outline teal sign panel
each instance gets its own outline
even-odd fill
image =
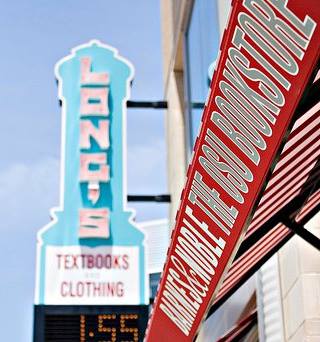
[[[35,303],[40,304],[83,305],[83,304],[102,305],[147,304],[149,298],[145,256],[144,235],[133,222],[134,212],[126,207],[126,105],[134,72],[132,64],[119,55],[117,50],[98,41],[92,41],[73,49],[72,53],[58,62],[55,69],[62,108],[62,142],[60,206],[51,210],[52,221],[39,231],[37,242],[37,270]]]

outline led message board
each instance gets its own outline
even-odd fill
[[[148,317],[148,308],[146,305],[140,306],[77,306],[40,306],[36,306],[35,315],[38,324],[35,327],[35,336],[34,340],[37,342],[57,342],[61,341],[68,342],[88,342],[109,341],[113,342],[124,341],[138,342],[143,340]]]
[[[62,106],[62,132],[61,193],[60,206],[51,211],[52,221],[38,233],[37,255],[36,304],[59,305],[129,305],[149,304],[148,279],[145,269],[144,233],[133,223],[133,212],[126,208],[126,167],[125,163],[126,135],[126,105],[133,76],[133,68],[130,62],[121,57],[115,49],[95,40],[72,50],[71,54],[58,62],[55,69]]]
[[[293,114],[311,77],[320,54],[320,8],[318,0],[303,1],[297,0],[237,0],[232,2],[232,10],[227,29],[222,40],[219,60],[211,84],[202,119],[202,126],[195,144],[193,159],[187,173],[187,181],[183,191],[165,267],[146,333],[146,342],[174,341],[192,341],[196,335],[202,320],[217,292],[241,242],[241,238],[249,224],[270,173],[281,151],[281,146],[293,122]]]

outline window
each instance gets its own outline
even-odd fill
[[[217,6],[216,0],[195,0],[193,6],[188,27],[186,32],[185,39],[186,71],[187,114],[189,125],[187,135],[188,133],[191,150],[197,136],[202,112],[203,108],[197,108],[197,103],[204,103],[206,98],[209,86],[209,72],[210,66],[216,59],[219,48],[219,28]]]

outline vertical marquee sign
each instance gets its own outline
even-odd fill
[[[55,70],[59,88],[59,97],[62,103],[62,155],[60,207],[52,210],[52,221],[38,232],[36,294],[35,301],[37,305],[142,305],[148,303],[148,280],[145,270],[144,235],[132,221],[133,213],[125,207],[126,200],[125,153],[126,104],[133,75],[133,67],[128,61],[118,55],[116,50],[97,41],[92,41],[72,50],[72,54],[62,59],[56,66]]]
[[[227,30],[222,40],[219,62],[211,84],[203,115],[201,131],[195,145],[194,155],[187,174],[187,178],[166,263],[146,334],[146,342],[175,341],[192,341],[196,335],[202,320],[221,284],[224,276],[232,261],[263,190],[267,177],[280,152],[280,147],[293,120],[293,115],[320,55],[320,0],[234,0]]]

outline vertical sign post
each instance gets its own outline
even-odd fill
[[[267,177],[278,157],[285,137],[293,122],[293,115],[320,55],[320,8],[318,0],[234,0],[229,23],[221,44],[220,58],[211,84],[202,119],[202,127],[195,145],[193,158],[187,174],[187,182],[183,192],[170,247],[158,292],[149,322],[145,340],[149,342],[176,341],[191,341],[195,338],[202,320],[221,284],[224,276],[234,257],[266,183]]]
[[[132,219],[134,214],[126,208],[126,153],[126,105],[133,76],[133,68],[130,62],[119,56],[116,50],[97,41],[92,41],[72,50],[71,54],[58,62],[55,69],[62,106],[62,145],[60,206],[51,211],[52,221],[39,231],[37,249],[37,272],[35,301],[36,305],[145,305],[149,302],[148,281],[145,266],[144,234],[136,227]]]

